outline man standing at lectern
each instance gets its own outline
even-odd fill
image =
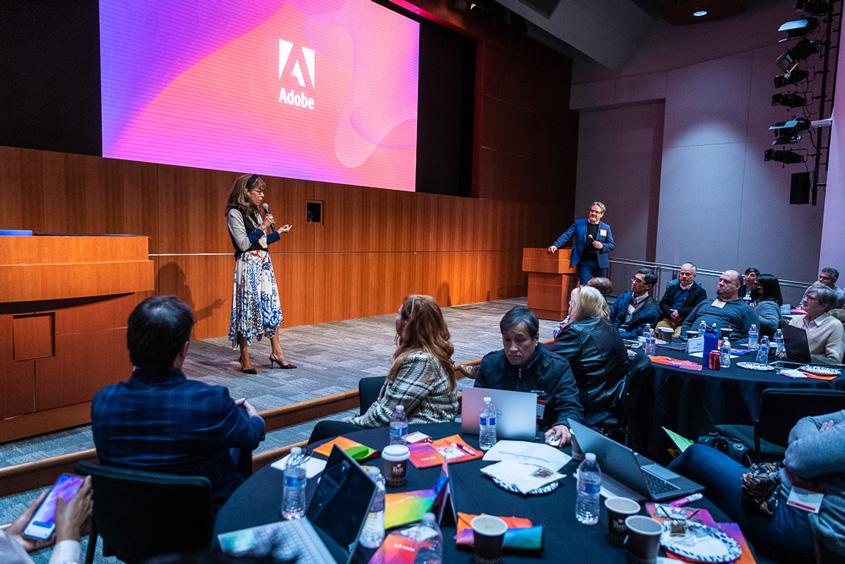
[[[606,210],[605,204],[599,202],[593,202],[587,219],[579,219],[548,248],[549,253],[554,253],[571,239],[573,243],[570,266],[578,268],[579,280],[581,285],[585,285],[592,277],[605,277],[609,266],[608,253],[614,249],[614,243],[609,225],[600,221]]]

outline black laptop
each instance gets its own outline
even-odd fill
[[[635,452],[629,448],[581,424],[569,419],[570,428],[583,453],[591,452],[595,454],[603,476],[611,478],[607,484],[612,488],[614,480],[640,495],[640,500],[647,499],[658,502],[682,497],[704,489],[703,486],[668,469]]]
[[[780,328],[782,331],[784,339],[784,347],[788,359],[794,362],[806,364],[811,362],[811,358],[808,340],[806,331],[802,328],[793,326],[785,322],[780,322]]]

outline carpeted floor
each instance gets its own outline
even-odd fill
[[[224,337],[192,342],[184,370],[187,376],[210,384],[227,386],[234,398],[246,397],[259,411],[355,389],[361,377],[386,375],[394,348],[395,314],[291,328],[280,330],[280,338],[288,360],[299,367],[294,370],[269,369],[270,343],[266,340],[256,343],[250,348],[253,364],[263,372],[257,375],[245,375],[238,370],[238,354]],[[526,305],[523,298],[444,308],[443,312],[449,326],[455,351],[453,358],[456,363],[472,360],[502,346],[498,324],[505,311],[516,305]],[[90,425],[0,445],[0,467],[93,447]],[[313,427],[313,421],[269,433],[257,452],[273,449],[307,439]],[[6,523],[15,517],[39,494],[39,490],[0,499],[0,523]],[[540,320],[540,340],[550,338],[555,322]],[[33,556],[36,564],[46,563],[49,559],[49,550]],[[117,560],[103,558],[98,547],[96,562],[111,563]]]

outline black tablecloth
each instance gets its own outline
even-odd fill
[[[575,462],[570,462],[561,472],[567,475],[557,490],[549,494],[538,496],[523,496],[502,490],[478,471],[489,463],[478,460],[454,464],[449,467],[456,510],[472,514],[482,513],[529,518],[535,525],[544,524],[543,552],[506,552],[505,563],[548,561],[562,563],[571,562],[581,564],[585,562],[625,563],[625,550],[611,546],[605,539],[607,519],[603,504],[600,522],[594,526],[580,525],[574,515],[576,484],[574,478]],[[218,513],[214,535],[235,530],[279,521],[282,495],[282,472],[267,466],[255,474],[236,491]],[[444,527],[444,563],[469,563],[473,561],[471,548],[458,548],[454,542],[455,526]],[[418,470],[409,464],[408,483],[404,490],[430,489],[442,472],[439,467]],[[388,429],[382,428],[352,433],[347,436],[372,448],[381,449],[388,443]],[[411,431],[421,431],[437,439],[460,432],[459,423],[414,425]],[[692,505],[709,509],[717,521],[728,521],[722,512],[704,499]],[[470,446],[477,447],[477,436],[464,436]],[[373,551],[368,551],[357,560],[366,562]],[[309,496],[316,482],[309,479]],[[369,464],[380,465],[382,460],[377,459]]]
[[[845,388],[845,377],[840,377],[833,381],[814,379],[791,379],[780,375],[778,371],[760,372],[739,368],[735,364],[744,360],[754,362],[751,354],[732,359],[731,367],[715,371],[705,367],[700,371],[689,370],[652,362],[654,369],[653,378],[646,378],[637,393],[642,394],[636,403],[638,409],[649,412],[636,414],[637,421],[648,421],[647,427],[643,433],[646,446],[646,453],[652,458],[663,463],[667,462],[667,450],[672,443],[660,427],[665,427],[693,440],[710,431],[718,424],[752,424],[759,414],[762,392],[767,388]],[[662,349],[658,346],[656,355],[700,363],[701,359],[676,351]]]

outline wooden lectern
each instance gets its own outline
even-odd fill
[[[148,238],[137,236],[85,236],[46,235],[42,236],[0,236],[0,443],[90,422],[90,404],[96,392],[104,386],[127,379],[132,369],[126,348],[126,323],[129,314],[138,302],[137,292],[154,291],[154,266],[148,255]]]
[[[546,248],[524,248],[522,270],[528,273],[528,306],[539,318],[559,321],[564,319],[568,313],[568,306],[570,293],[578,284],[577,269],[569,266],[572,248],[560,249],[555,253],[549,253]]]

